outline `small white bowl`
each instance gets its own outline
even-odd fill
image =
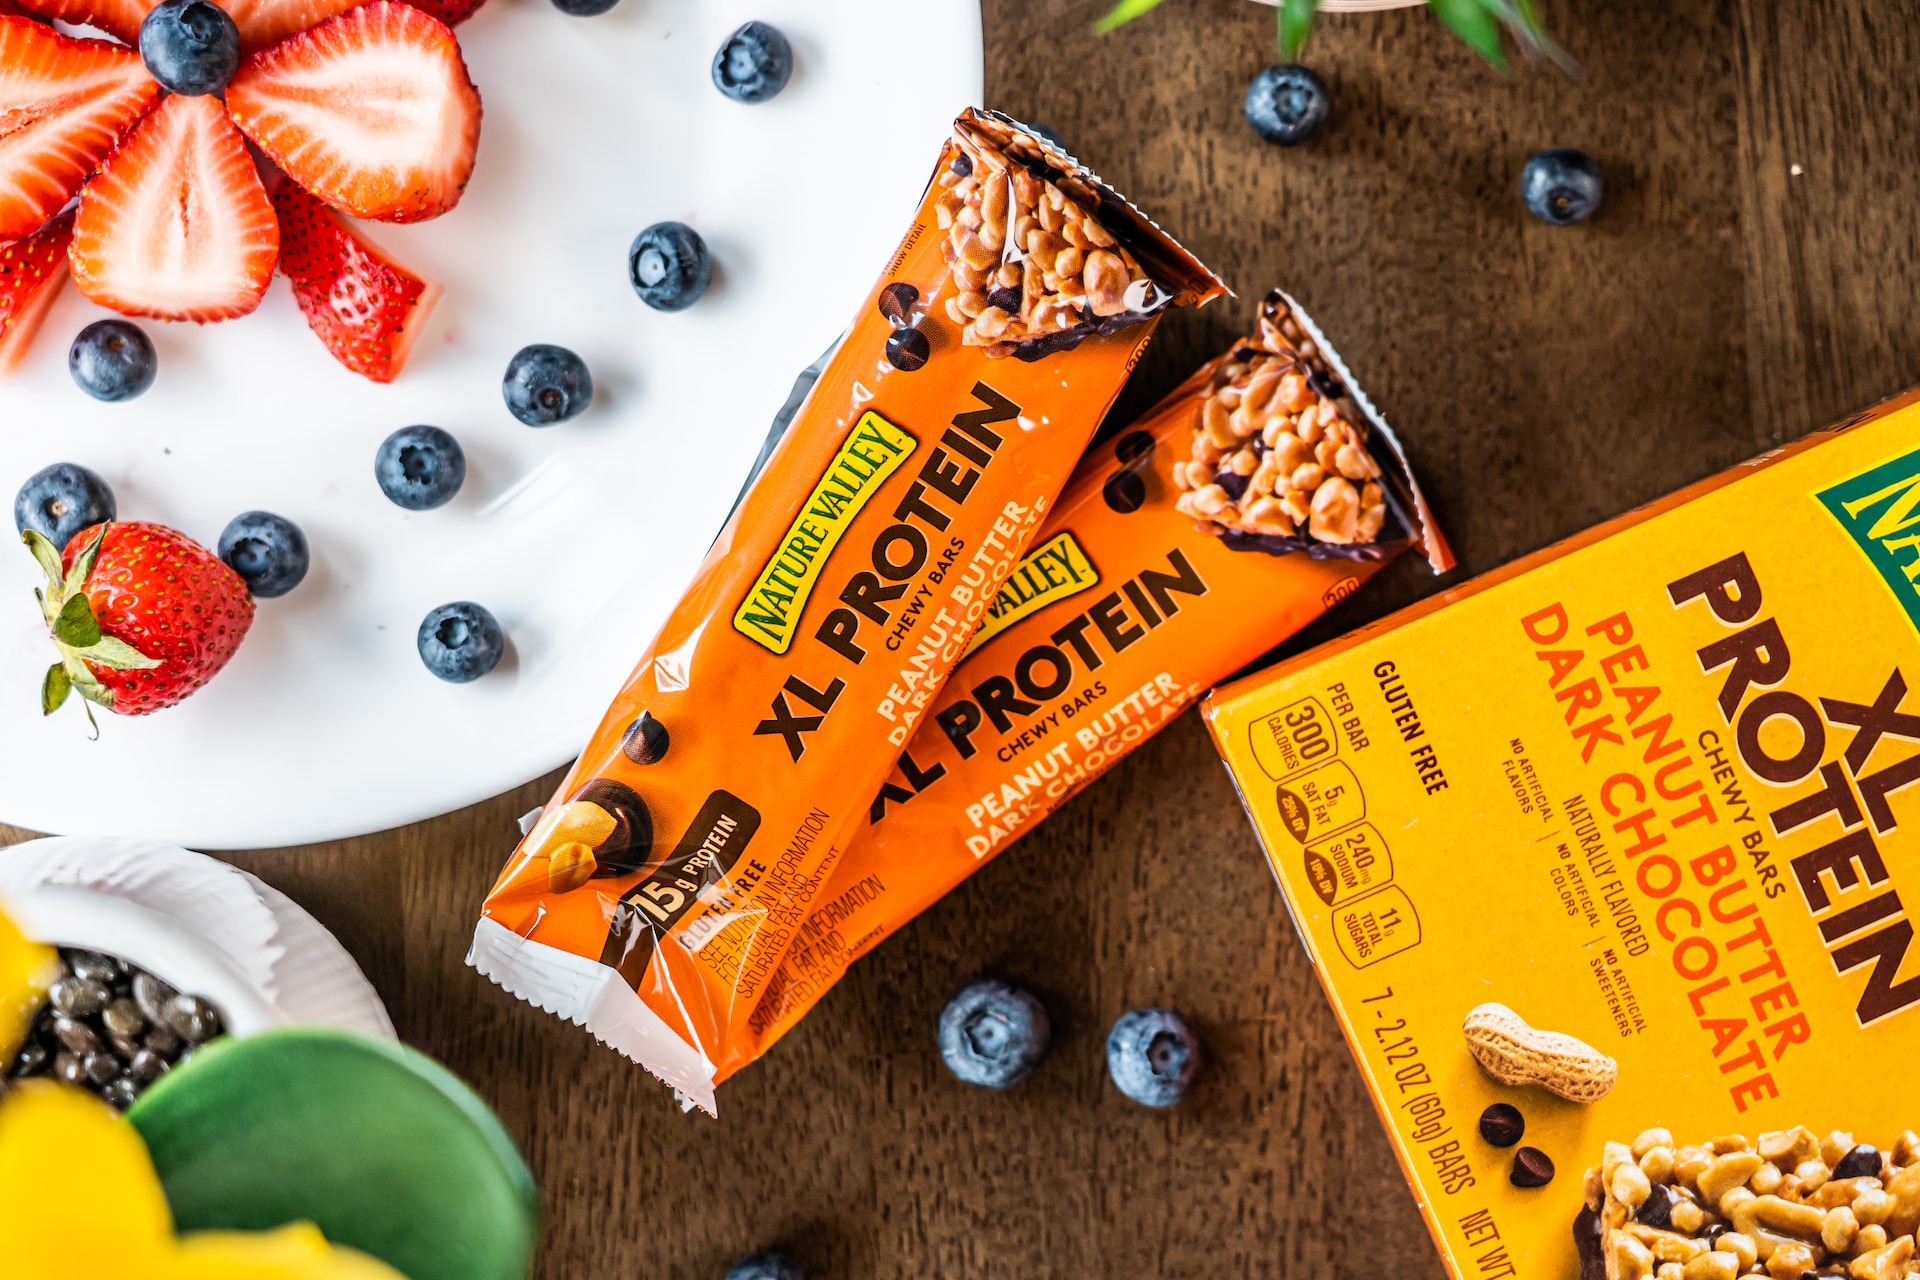
[[[131,962],[182,991],[204,996],[222,1010],[230,1034],[245,1035],[288,1023],[320,1023],[391,1038],[394,1030],[381,1000],[348,953],[328,931],[290,899],[252,875],[213,858],[159,842],[95,837],[50,837],[0,849],[0,905],[27,935],[49,944],[97,950]]]

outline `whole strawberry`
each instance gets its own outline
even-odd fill
[[[47,588],[35,591],[62,659],[47,671],[42,688],[43,713],[52,714],[76,690],[85,701],[125,715],[144,715],[177,703],[204,685],[233,655],[251,624],[255,605],[243,579],[210,551],[170,527],[142,522],[111,522],[77,532],[61,554],[40,532],[29,530],[22,536],[48,576]]]

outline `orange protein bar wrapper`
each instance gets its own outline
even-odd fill
[[[1418,546],[1438,573],[1454,563],[1391,432],[1308,316],[1285,294],[1273,292],[1250,339],[1206,365],[1132,427],[1088,454],[1015,574],[1002,588],[965,657],[871,806],[844,835],[848,846],[747,1023],[755,1057],[793,1026],[857,960],[1182,712],[1190,702],[1341,601],[1399,551]]]
[[[747,1055],[747,1022],[832,866],[836,832],[868,806],[1049,510],[1164,310],[1225,292],[1207,269],[1085,169],[1001,115],[976,110],[959,117],[913,223],[793,422],[564,781],[487,894],[468,962],[517,996],[578,1023],[711,1113],[716,1072]]]

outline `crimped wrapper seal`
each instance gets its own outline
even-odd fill
[[[484,903],[469,963],[518,996],[576,1023],[654,1072],[691,1103],[712,1111],[714,1078],[753,1055],[746,1024],[838,856],[834,833],[869,804],[1046,515],[1165,309],[1205,301],[1225,290],[1213,275],[1093,175],[1004,116],[972,110],[960,117],[910,228],[778,445],[555,796],[516,850]]]
[[[1138,422],[1088,454],[936,705],[869,809],[841,834],[847,849],[748,1024],[754,1045],[762,1053],[802,1017],[855,961],[1066,802],[1203,694],[1349,595],[1397,553],[1417,548],[1437,573],[1454,564],[1394,433],[1299,303],[1277,290],[1266,299],[1254,333],[1196,373]]]

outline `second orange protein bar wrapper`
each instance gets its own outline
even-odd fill
[[[1439,573],[1453,562],[1395,439],[1309,317],[1278,290],[1267,298],[1254,334],[1202,368],[1138,422],[1088,454],[919,732],[869,809],[840,833],[848,846],[748,1022],[746,1048],[722,1064],[721,1080],[765,1051],[809,1011],[853,963],[1057,809],[1203,694],[1344,599],[1399,551],[1419,548]]]
[[[791,426],[565,779],[488,894],[468,960],[507,991],[585,1027],[711,1113],[716,1073],[750,1053],[747,1022],[830,871],[836,833],[867,808],[1047,513],[1163,311],[1225,292],[1207,269],[1085,169],[997,114],[971,110],[958,119],[915,220]]]

